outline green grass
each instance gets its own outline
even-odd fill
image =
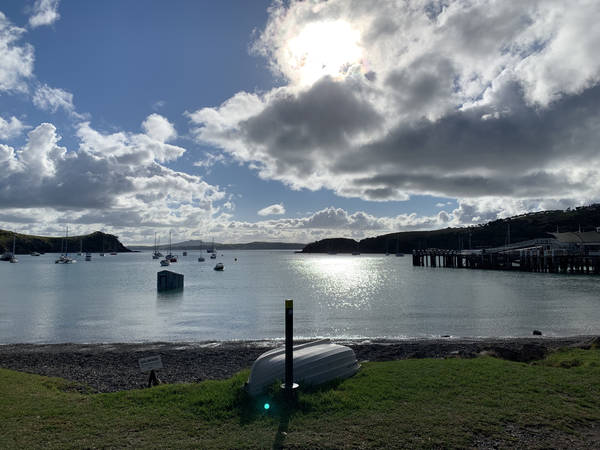
[[[429,359],[368,363],[351,379],[300,393],[297,409],[287,413],[279,393],[259,399],[250,399],[242,390],[247,371],[223,381],[209,381],[198,384],[165,385],[149,389],[106,394],[81,394],[67,381],[0,369],[0,448],[109,448],[113,447],[178,448],[269,448],[280,445],[293,448],[422,447],[463,447],[472,445],[476,438],[500,439],[507,447],[514,443],[513,427],[577,440],[581,430],[600,421],[600,350],[591,349],[554,352],[546,360],[527,365],[491,358],[434,360]],[[262,403],[268,397],[274,406],[266,413],[262,408]]]

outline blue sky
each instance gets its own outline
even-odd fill
[[[165,234],[172,230],[179,239],[214,239],[231,242],[258,240],[306,242],[332,236],[361,238],[394,231],[464,226],[534,210],[564,208],[598,201],[597,173],[597,127],[600,68],[594,53],[600,38],[592,23],[600,14],[597,3],[583,0],[568,8],[561,2],[505,2],[382,1],[370,5],[352,0],[320,2],[223,1],[129,1],[5,0],[0,7],[0,161],[6,169],[0,177],[0,228],[40,234],[60,234],[66,223],[78,234],[100,229],[120,235],[125,243],[151,242],[155,231]]]

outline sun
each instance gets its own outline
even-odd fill
[[[336,21],[315,22],[305,25],[297,35],[287,41],[286,56],[290,78],[302,85],[310,85],[325,76],[330,76],[335,79],[342,79],[346,77],[360,65],[363,57],[363,51],[360,45],[360,32],[352,27],[349,23],[340,20]]]

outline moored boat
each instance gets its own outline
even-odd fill
[[[220,262],[216,264],[214,268],[215,271],[222,271],[224,270],[224,266],[223,263]]]
[[[178,259],[177,260],[177,255],[172,254],[171,241],[171,232],[169,232],[169,255],[168,253],[165,257],[165,260],[169,261],[171,263],[176,263]],[[162,265],[162,260],[161,263]]]
[[[55,264],[71,264],[76,262],[77,261],[71,258],[66,255],[60,255],[60,256],[56,261],[55,259]]]
[[[16,257],[15,248],[16,236],[13,232],[13,243],[12,254],[9,260],[10,263],[18,263],[18,259]]]
[[[163,256],[158,249],[157,240],[157,234],[155,231],[154,248],[152,256],[153,259],[158,259]]]
[[[353,375],[359,370],[360,366],[352,349],[346,346],[332,343],[329,339],[326,339],[293,346],[293,362],[294,382],[298,382],[300,386],[317,385],[336,379],[344,379]],[[253,364],[246,386],[247,392],[251,395],[258,395],[262,393],[277,380],[284,381],[285,369],[285,346],[266,352],[259,356]]]
[[[68,225],[66,228],[66,232],[64,242],[64,254],[61,254],[59,258],[54,262],[57,264],[71,264],[76,262],[77,261],[73,259],[68,256]]]

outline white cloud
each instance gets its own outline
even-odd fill
[[[58,12],[59,0],[36,0],[36,1],[32,9],[32,14],[29,18],[29,25],[34,28],[45,25],[51,25],[61,17]]]
[[[213,166],[218,163],[223,163],[227,160],[224,155],[220,153],[216,154],[212,153],[205,153],[204,158],[198,161],[194,162],[194,166],[209,169]]]
[[[152,106],[152,109],[156,111],[160,110],[161,109],[166,105],[166,101],[162,100],[157,100],[159,101],[154,102]]]
[[[28,44],[17,45],[17,42],[25,32],[27,30],[12,25],[3,13],[0,11],[0,93],[6,91],[27,92],[27,79],[32,77],[34,58],[34,51],[32,46]]]
[[[281,215],[285,214],[286,211],[283,204],[279,204],[273,204],[264,208],[263,208],[256,213],[261,216],[276,215]]]
[[[61,109],[70,114],[78,118],[84,118],[76,112],[73,102],[73,94],[60,88],[53,88],[44,83],[36,87],[32,100],[35,106],[41,109],[54,113]]]
[[[177,133],[172,123],[171,123],[164,117],[158,114],[154,113],[147,117],[145,121],[142,123],[142,127],[147,135],[153,139],[162,142],[167,142],[177,138]]]
[[[269,21],[253,48],[266,58],[273,71],[284,79],[284,85],[265,93],[238,93],[218,107],[201,109],[188,114],[199,143],[214,145],[255,169],[261,177],[280,181],[295,189],[329,189],[339,195],[377,201],[404,200],[416,194],[471,200],[494,197],[525,204],[582,198],[599,200],[600,158],[596,144],[600,139],[600,60],[596,55],[600,42],[600,28],[592,25],[600,20],[600,3],[594,0],[506,2],[489,0],[455,1],[414,0],[403,2],[390,1],[332,0],[325,2],[276,2],[271,8]],[[361,37],[348,44],[360,49],[361,59],[340,41],[340,54],[349,54],[347,63],[325,68],[314,64],[326,49],[316,37],[341,29],[339,24]],[[289,46],[301,36],[304,43],[299,53]]]
[[[18,150],[0,143],[0,160],[3,170],[0,174],[0,216],[11,217],[16,220],[24,215],[40,219],[36,211],[44,211],[44,223],[65,220],[80,228],[93,226],[97,229],[105,224],[112,229],[125,231],[138,238],[149,229],[175,227],[184,230],[206,225],[217,209],[214,203],[224,200],[225,194],[217,187],[209,185],[200,178],[170,169],[160,164],[157,160],[182,154],[184,149],[155,141],[147,136],[124,133],[104,134],[93,129],[89,123],[80,124],[78,130],[79,148],[70,150],[58,144],[61,139],[54,124],[44,123],[29,132],[26,144]],[[38,223],[38,228],[46,225]]]
[[[22,123],[19,119],[13,116],[6,120],[0,116],[0,139],[7,140],[11,139],[20,135],[28,127]]]
[[[183,155],[185,148],[165,143],[165,138],[173,137],[174,129],[170,123],[163,117],[153,113],[143,122],[142,127],[146,130],[146,134],[139,134],[120,132],[109,134],[103,134],[90,127],[89,122],[83,122],[78,127],[77,134],[81,141],[82,148],[91,153],[105,155],[109,154],[122,160],[132,163],[146,164],[154,160],[161,162],[173,161]]]

